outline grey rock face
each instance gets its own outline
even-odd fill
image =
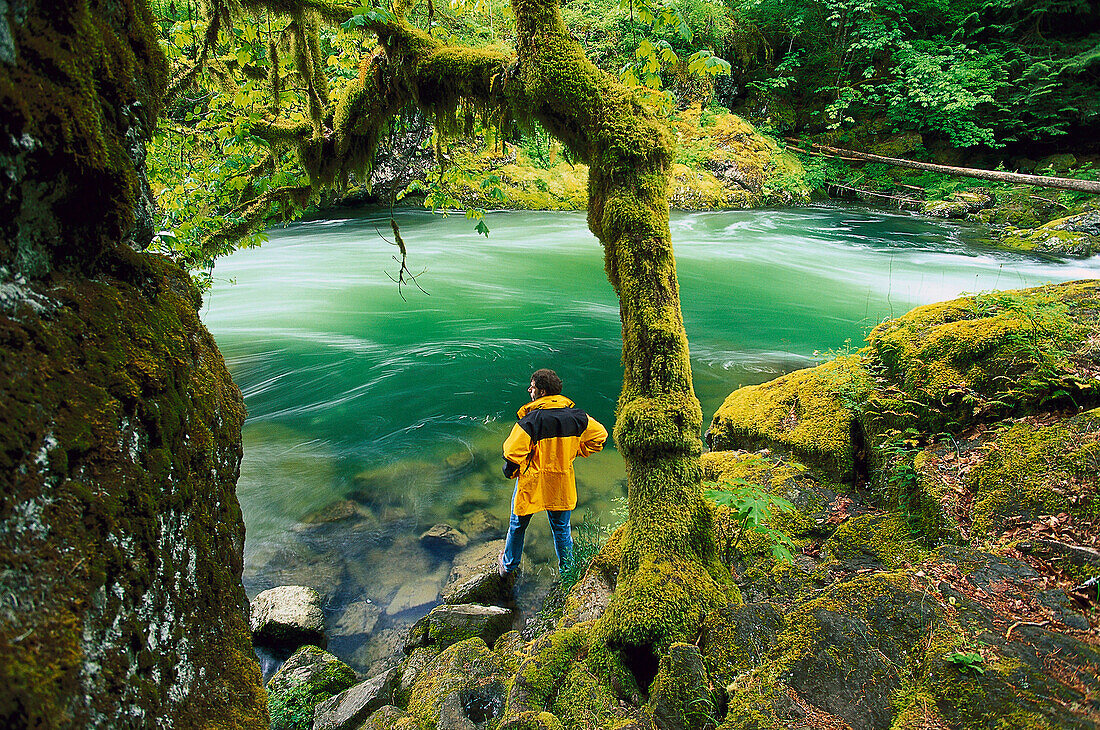
[[[511,628],[514,617],[514,610],[493,606],[485,606],[473,604],[453,605],[445,605],[433,609],[426,618],[428,643],[444,648],[460,641],[474,637],[480,637],[487,646],[492,646],[497,639]]]
[[[396,668],[392,668],[356,685],[321,703],[315,708],[313,730],[356,730],[370,715],[384,706],[391,704],[395,680],[397,673]]]
[[[322,647],[326,646],[324,614],[321,608],[321,597],[314,589],[302,586],[280,586],[260,593],[252,603],[250,618],[250,629],[257,644],[283,649],[293,649],[306,644]]]
[[[497,569],[499,557],[504,547],[504,540],[498,540],[469,548],[456,556],[447,581],[443,588],[442,595],[444,602],[448,604],[464,604],[475,603],[487,605],[509,606],[513,604],[512,586],[500,577]]]

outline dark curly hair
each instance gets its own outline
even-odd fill
[[[546,395],[559,395],[562,391],[563,383],[559,376],[552,370],[543,368],[535,371],[531,376],[531,380],[537,390],[541,391]]]

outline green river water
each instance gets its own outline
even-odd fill
[[[363,672],[383,661],[407,625],[430,609],[449,569],[449,555],[422,548],[418,534],[439,521],[459,526],[475,517],[490,528],[484,539],[500,538],[512,488],[500,473],[500,444],[525,399],[530,371],[553,367],[565,380],[565,393],[610,429],[621,380],[618,303],[603,271],[602,251],[579,213],[504,212],[489,214],[490,237],[479,236],[464,216],[398,213],[412,268],[428,295],[390,280],[397,272],[386,213],[368,209],[270,231],[270,242],[220,260],[202,313],[244,395],[249,414],[244,430],[245,453],[238,492],[247,525],[245,587],[250,596],[276,584],[307,584],[321,591],[331,632],[330,649]],[[1100,261],[1057,262],[982,248],[979,228],[877,210],[823,206],[779,211],[673,213],[671,225],[695,380],[706,423],[729,391],[817,363],[814,353],[860,345],[870,326],[917,306],[970,292],[1100,276]],[[587,513],[609,523],[624,493],[622,460],[612,448],[577,464],[580,499],[573,526]],[[524,592],[533,604],[551,578],[552,546],[544,518],[535,518],[526,549],[534,564]]]

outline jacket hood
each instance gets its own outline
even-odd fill
[[[571,408],[575,406],[574,402],[567,398],[561,395],[549,395],[523,405],[517,412],[517,417],[522,418],[532,411],[542,409],[567,408]]]

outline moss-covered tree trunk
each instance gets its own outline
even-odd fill
[[[619,298],[622,327],[624,380],[616,415],[614,439],[628,466],[629,515],[617,592],[600,628],[600,638],[613,647],[663,650],[673,641],[693,638],[704,611],[720,601],[719,584],[726,572],[717,560],[710,515],[700,490],[701,410],[693,391],[687,340],[682,318],[670,232],[667,190],[674,142],[665,124],[644,110],[631,92],[590,63],[563,23],[557,0],[517,0],[513,3],[517,22],[520,79],[538,120],[589,165],[588,225],[604,246],[606,273]]]
[[[721,602],[728,573],[717,558],[709,511],[701,493],[699,468],[701,411],[693,389],[668,222],[668,187],[673,141],[666,125],[640,105],[632,92],[592,64],[564,25],[558,0],[514,0],[518,59],[493,48],[474,49],[448,45],[409,25],[402,17],[405,3],[394,3],[394,18],[371,17],[365,24],[377,33],[383,50],[363,60],[359,82],[348,86],[329,118],[334,133],[328,136],[305,125],[269,125],[256,131],[281,145],[295,144],[316,185],[328,185],[369,165],[382,125],[402,106],[412,104],[432,114],[446,126],[464,101],[503,111],[505,116],[538,121],[589,167],[588,223],[605,248],[605,270],[621,301],[624,384],[617,411],[615,440],[628,465],[629,511],[618,590],[598,632],[598,644],[638,657],[661,651],[677,640],[692,640],[705,612]]]

